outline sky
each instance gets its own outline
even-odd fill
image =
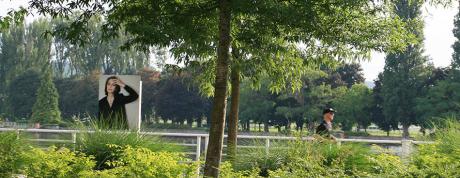
[[[439,7],[439,8],[430,6],[423,8],[423,15],[425,24],[424,29],[424,38],[425,36],[424,45],[425,52],[424,54],[430,58],[432,63],[437,67],[445,67],[450,65],[452,58],[453,49],[451,47],[455,41],[452,31],[454,27],[453,20],[458,11],[458,5],[456,2],[452,7],[446,8]],[[385,54],[373,52],[370,60],[361,62],[361,63],[366,81],[372,81],[377,78],[378,74],[383,71],[385,63]]]
[[[424,39],[425,53],[430,58],[432,63],[437,67],[444,67],[450,65],[453,51],[452,47],[451,47],[455,40],[452,31],[453,27],[453,21],[454,17],[458,11],[458,4],[454,3],[451,7],[446,8],[440,7],[427,6],[423,8],[423,15],[425,24],[424,29],[425,41]],[[372,81],[377,78],[378,74],[383,71],[385,54],[373,52],[370,60],[359,62],[361,63],[366,81]],[[0,16],[5,15],[9,9],[27,5],[28,0],[0,0]],[[38,16],[28,16],[26,21],[31,21]]]

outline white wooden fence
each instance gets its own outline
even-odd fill
[[[177,145],[194,148],[194,152],[185,152],[189,155],[193,155],[194,160],[199,160],[201,155],[206,152],[207,147],[209,139],[209,134],[178,133],[171,133],[149,132],[140,132],[140,134],[146,135],[150,135],[162,137],[175,138],[185,138],[195,140],[192,144],[188,143],[177,143]],[[13,131],[17,133],[19,138],[20,132],[35,133],[41,133],[64,134],[71,134],[71,140],[53,139],[30,139],[28,140],[40,142],[65,143],[76,144],[77,138],[78,133],[87,132],[89,131],[71,130],[64,130],[42,129],[26,129],[4,128],[0,128],[0,131]],[[382,140],[360,139],[338,139],[336,144],[340,144],[343,142],[356,142],[374,144],[390,144],[401,145],[401,152],[399,153],[403,158],[408,157],[413,150],[413,145],[420,144],[428,144],[433,142],[418,141],[408,140]],[[295,140],[300,138],[295,137],[279,136],[262,136],[242,135],[238,135],[237,138],[241,139],[245,139],[264,140],[265,143],[264,146],[242,145],[237,145],[238,148],[265,148],[266,152],[268,153],[272,141],[289,140]],[[307,141],[315,139],[311,137],[303,137],[302,139]],[[227,135],[223,136],[227,138]]]

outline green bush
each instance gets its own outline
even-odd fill
[[[260,176],[284,175],[289,177],[304,176],[313,176],[318,175],[322,176],[339,175],[353,175],[355,170],[370,170],[369,162],[366,156],[370,154],[370,148],[357,144],[345,144],[340,146],[335,143],[327,141],[320,142],[316,141],[311,142],[299,139],[293,141],[273,143],[267,155],[264,148],[257,148],[238,151],[237,159],[233,162],[236,170],[250,170],[254,168],[260,170]]]
[[[435,135],[436,143],[434,144],[430,144],[420,145],[417,153],[413,157],[411,164],[417,168],[415,172],[413,173],[415,177],[460,177],[460,123],[454,119],[448,119],[440,125],[443,127],[438,128]]]
[[[134,132],[120,131],[96,131],[91,133],[85,133],[78,137],[77,144],[77,150],[82,152],[88,155],[93,155],[97,163],[95,168],[98,170],[113,168],[104,163],[108,161],[113,161],[118,159],[116,154],[113,154],[115,150],[108,145],[130,146],[134,148],[144,148],[148,149],[152,151],[162,151],[177,152],[181,150],[181,147],[166,143],[166,142],[156,137],[149,137]]]
[[[108,145],[129,146],[135,148],[144,148],[148,149],[152,151],[157,151],[178,152],[182,150],[182,147],[168,143],[160,138],[146,135],[143,135],[136,132],[132,132],[125,130],[107,130],[105,125],[98,123],[92,122],[90,127],[86,127],[80,124],[80,125],[75,126],[86,132],[79,134],[77,138],[77,143],[76,150],[95,157],[96,163],[95,170],[100,170],[114,168],[104,163],[108,162],[118,160],[117,154],[114,154],[114,148]]]
[[[182,154],[167,152],[154,152],[145,148],[135,148],[128,146],[108,145],[113,151],[114,156],[120,158],[116,160],[104,163],[114,168],[101,171],[96,171],[85,175],[85,177],[134,177],[155,178],[159,177],[164,178],[189,177],[197,177],[198,163],[189,163],[191,160],[184,158]]]
[[[249,177],[253,178],[260,177],[259,175],[260,171],[258,168],[255,168],[251,170],[237,171],[234,170],[231,163],[227,162],[223,162],[220,167],[219,171],[219,177],[224,178],[244,178]]]
[[[361,176],[368,176],[377,177],[385,175],[385,176],[390,177],[410,177],[410,172],[415,170],[409,166],[403,163],[400,157],[395,155],[389,154],[388,151],[376,146],[373,147],[378,150],[378,154],[373,154],[368,156],[369,163],[368,163],[371,168],[370,170],[366,171],[355,171],[355,173]]]
[[[95,162],[92,160],[92,156],[87,157],[84,153],[73,152],[66,148],[62,148],[58,149],[55,147],[51,147],[46,150],[35,148],[28,152],[24,153],[22,157],[26,160],[21,169],[20,173],[25,175],[28,177],[35,177],[40,178],[44,177],[63,178],[84,177],[85,174],[92,172],[92,168],[95,166]]]
[[[5,133],[0,133],[0,177],[11,177],[11,174],[15,173],[22,162],[21,156],[22,152],[28,148],[28,144],[23,140],[22,139],[18,139],[17,134],[14,132],[3,132]]]
[[[240,171],[248,171],[254,169],[260,169],[260,176],[268,176],[268,170],[275,170],[280,168],[285,165],[290,161],[290,157],[287,152],[285,148],[276,148],[279,147],[285,147],[285,143],[272,141],[267,155],[265,148],[265,143],[255,141],[250,145],[255,145],[259,148],[250,148],[238,149],[236,157],[232,163],[235,170]]]

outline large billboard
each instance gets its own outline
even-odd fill
[[[117,129],[128,129],[137,131],[140,129],[141,119],[140,120],[141,112],[141,97],[142,83],[139,75],[102,75],[99,80],[99,108],[98,119],[104,123],[110,128]]]

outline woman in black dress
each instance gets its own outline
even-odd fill
[[[110,129],[128,129],[128,124],[125,105],[126,104],[136,101],[138,98],[137,92],[127,85],[116,76],[112,76],[107,79],[105,85],[105,97],[99,100],[99,111],[98,115],[99,123],[102,124]],[[120,93],[122,87],[129,93],[128,97]]]

